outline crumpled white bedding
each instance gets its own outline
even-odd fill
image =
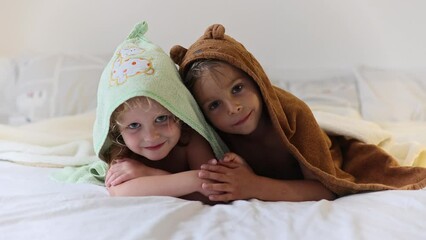
[[[77,115],[54,118],[49,119],[38,122],[20,126],[0,125],[0,160],[4,160],[21,163],[29,164],[35,166],[47,166],[58,167],[83,165],[98,160],[94,153],[92,139],[92,129],[95,116],[95,111]]]
[[[51,181],[48,176],[58,168],[41,168],[21,165],[8,162],[0,162],[0,180],[3,186],[0,196],[0,230],[3,239],[65,239],[204,239],[228,239],[233,240],[246,239],[316,239],[426,239],[424,217],[426,213],[426,189],[415,191],[387,191],[354,195],[341,198],[334,201],[303,202],[297,203],[285,202],[237,201],[229,205],[208,206],[171,197],[109,197],[107,191],[102,187],[90,184],[68,184]]]
[[[51,179],[51,175],[62,168],[48,168],[39,166],[73,166],[90,163],[97,160],[91,147],[91,129],[94,117],[93,112],[81,115],[52,119],[19,127],[0,125],[0,159],[5,161],[0,161],[0,181],[2,185],[0,196],[0,226],[1,238],[10,239],[233,239],[426,239],[424,216],[426,216],[426,189],[415,191],[386,191],[353,195],[330,201],[292,203],[288,202],[237,201],[229,205],[208,206],[171,197],[109,197],[105,187],[92,184],[74,184],[58,182]],[[374,123],[355,118],[318,111],[313,111],[319,123],[326,131],[354,137],[383,147],[402,160],[412,157],[418,157],[411,163],[424,164],[426,140],[426,133],[417,138],[419,131],[425,133],[426,123]]]
[[[319,110],[313,110],[315,117],[322,129],[329,133],[346,136],[360,140],[370,144],[377,145],[396,158],[401,165],[408,166],[417,166],[426,167],[426,122],[373,122],[365,120],[361,118],[351,117],[336,114]]]

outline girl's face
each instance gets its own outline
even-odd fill
[[[247,76],[244,72],[228,64],[220,63],[212,68],[204,71],[196,81],[193,89],[194,95],[205,115],[216,128],[223,132],[234,134],[246,135],[252,133],[257,127],[262,114],[262,103],[259,91],[251,78]]]
[[[179,124],[171,113],[157,102],[151,99],[150,100],[144,99],[142,103],[139,106],[124,112],[118,118],[120,132],[127,147],[134,152],[145,157],[150,160],[154,161],[164,159],[179,141],[181,134],[181,129]]]

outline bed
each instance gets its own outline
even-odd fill
[[[3,103],[0,112],[0,180],[2,187],[0,198],[0,230],[2,239],[244,239],[425,239],[426,189],[414,191],[386,191],[351,195],[331,201],[301,202],[265,202],[257,200],[237,201],[227,205],[210,206],[171,197],[111,197],[96,177],[85,179],[60,179],[58,174],[82,165],[96,171],[94,164],[99,160],[93,155],[91,130],[95,115],[97,82],[107,57],[72,54],[49,54],[20,58],[0,58],[0,83],[9,89],[0,98]],[[380,146],[398,159],[402,165],[426,167],[426,70],[387,69],[368,66],[357,66],[352,69],[320,71],[287,70],[279,77],[271,78],[275,84],[292,92],[308,103],[322,128],[326,131],[349,136]]]

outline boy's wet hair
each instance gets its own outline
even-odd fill
[[[193,90],[196,80],[198,80],[206,71],[210,72],[218,66],[224,63],[223,61],[212,59],[200,59],[202,60],[195,61],[189,68],[183,81],[186,87],[191,91]]]
[[[188,69],[184,78],[183,77],[183,82],[188,89],[192,92],[196,82],[199,79],[206,73],[210,74],[213,80],[220,82],[221,78],[226,75],[216,68],[222,65],[228,65],[237,71],[239,71],[249,79],[252,81],[254,81],[252,77],[242,70],[235,66],[227,62],[221,60],[213,59],[202,59],[194,62]],[[255,84],[258,89],[257,83]]]

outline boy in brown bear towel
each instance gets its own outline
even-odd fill
[[[180,46],[174,46],[169,54],[176,63],[187,87],[193,94],[206,117],[219,133],[233,153],[228,153],[222,160],[203,165],[198,177],[215,181],[214,183],[204,183],[202,188],[220,193],[209,196],[211,201],[228,201],[253,198],[269,201],[304,201],[326,199],[362,192],[396,189],[420,189],[426,186],[426,168],[400,166],[394,158],[376,146],[342,136],[327,135],[318,125],[309,107],[302,101],[288,92],[272,85],[260,64],[243,45],[226,34],[223,25],[216,24],[209,27],[197,41],[187,49]]]

